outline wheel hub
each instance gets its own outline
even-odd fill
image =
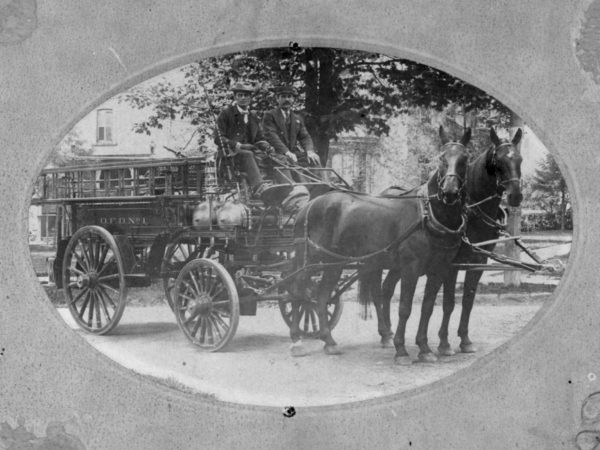
[[[192,315],[196,315],[200,314],[205,315],[210,313],[213,309],[212,301],[211,297],[206,294],[199,294],[194,300],[189,302],[187,308],[188,312]]]
[[[77,287],[81,289],[86,287],[91,288],[95,288],[98,284],[98,274],[95,272],[90,272],[86,274],[78,275],[76,282]]]

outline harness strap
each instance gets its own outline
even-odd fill
[[[417,220],[412,226],[400,235],[384,248],[365,255],[355,257],[339,254],[325,248],[315,242],[307,236],[306,239],[306,243],[311,245],[314,249],[327,255],[328,256],[348,262],[358,262],[366,260],[387,252],[392,248],[408,238],[418,227],[422,225],[422,220]]]
[[[440,222],[435,216],[432,208],[427,189],[427,185],[423,185],[419,190],[422,201],[420,202],[422,214],[425,223],[431,231],[441,234],[450,235],[457,235],[455,236],[463,235],[466,229],[467,223],[467,217],[465,213],[461,213],[461,224],[458,229],[455,230],[447,227]]]

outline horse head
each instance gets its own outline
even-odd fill
[[[509,205],[515,207],[519,206],[523,198],[521,191],[521,168],[522,158],[517,147],[522,137],[522,131],[519,127],[512,140],[504,139],[500,139],[493,128],[490,128],[490,137],[494,146],[493,151],[488,152],[486,167],[489,174],[496,177],[497,189],[498,196],[506,192]]]
[[[459,142],[451,141],[447,136],[442,126],[440,126],[439,132],[442,144],[437,171],[438,190],[437,192],[438,198],[446,204],[451,205],[460,200],[464,200],[464,187],[467,169],[468,157],[466,146],[470,140],[471,136],[471,129],[467,128],[464,133]]]

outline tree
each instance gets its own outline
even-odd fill
[[[565,180],[561,173],[557,163],[551,155],[547,154],[536,170],[532,178],[528,183],[531,190],[531,197],[536,200],[541,208],[551,214],[557,215],[559,220],[561,230],[565,230],[566,226],[567,205],[569,201],[569,197]]]
[[[80,137],[76,129],[74,128],[66,135],[64,137],[54,149],[51,155],[49,163],[59,167],[75,163],[79,158],[91,155],[92,151],[91,145],[86,141]]]
[[[388,119],[417,106],[440,111],[452,104],[459,105],[466,117],[476,111],[507,111],[501,104],[481,90],[434,68],[407,60],[358,51],[316,47],[307,49],[293,46],[289,48],[269,48],[205,59],[182,67],[183,82],[177,83],[165,79],[140,85],[121,95],[121,100],[136,108],[149,110],[148,119],[134,126],[134,131],[149,134],[153,128],[161,128],[164,121],[177,119],[188,120],[199,128],[198,137],[200,146],[206,145],[212,140],[213,116],[230,101],[229,86],[235,81],[244,80],[256,83],[258,90],[252,106],[259,114],[275,105],[274,87],[282,83],[291,83],[299,90],[299,100],[306,123],[322,161],[327,161],[330,141],[344,131],[349,131],[362,124],[370,134],[378,136],[389,132]]]

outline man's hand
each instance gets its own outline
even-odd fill
[[[254,148],[255,148],[253,144],[240,144],[240,149],[243,150],[254,150]]]
[[[294,163],[297,163],[298,160],[296,155],[290,151],[288,151],[284,154]]]
[[[321,165],[320,157],[313,151],[308,151],[307,153],[307,157],[310,163],[317,165]]]

